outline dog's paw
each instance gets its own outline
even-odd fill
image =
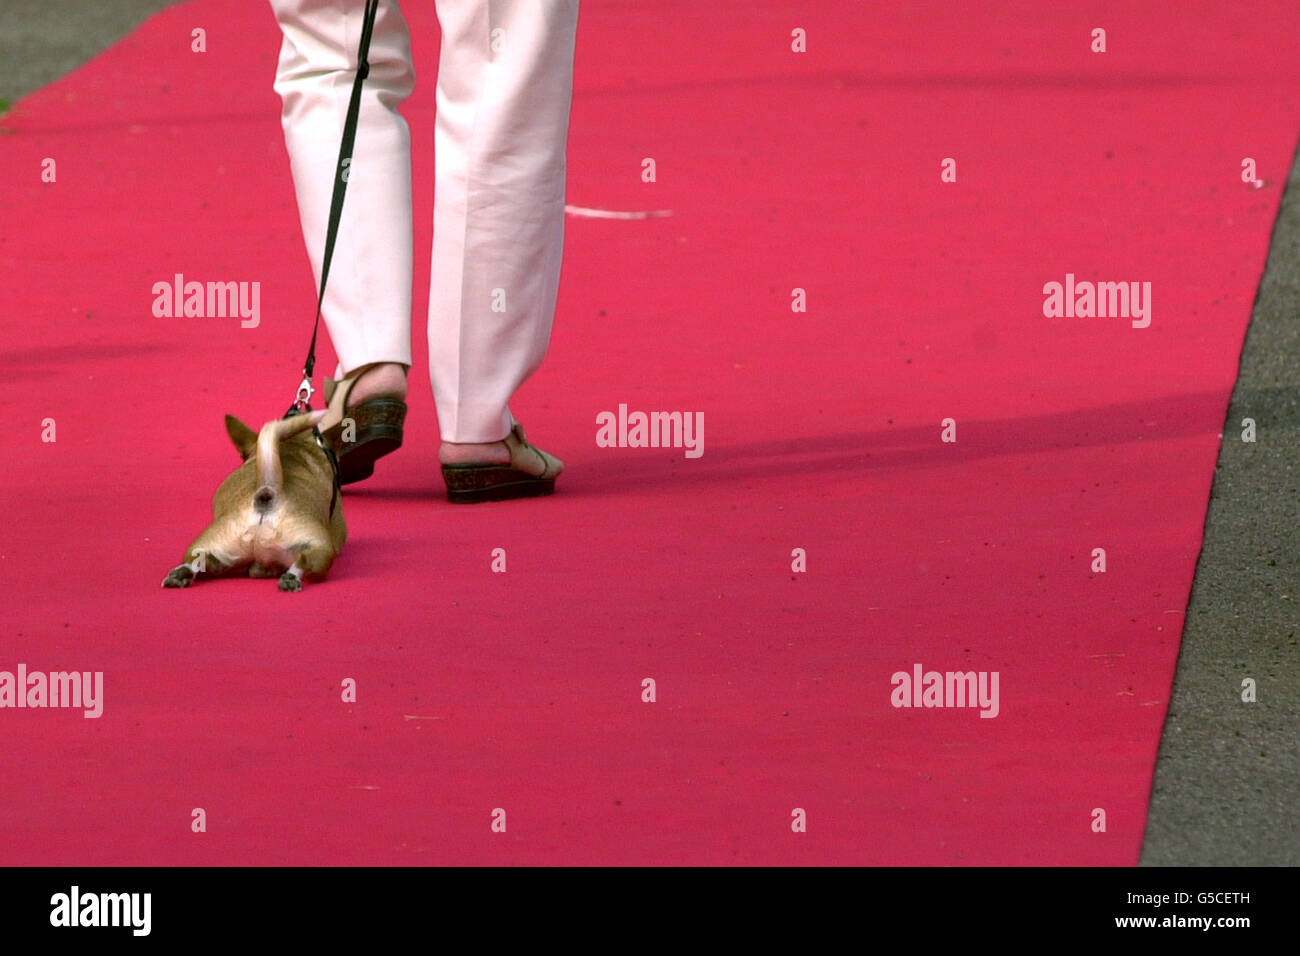
[[[302,587],[301,579],[290,571],[286,571],[279,579],[279,589],[283,591],[300,591]]]
[[[162,583],[162,587],[173,588],[181,588],[188,587],[193,581],[195,577],[194,571],[187,565],[182,565],[172,569]]]

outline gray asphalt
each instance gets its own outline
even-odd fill
[[[1297,647],[1300,611],[1300,395],[1300,163],[1292,169],[1253,314],[1229,411],[1207,518],[1205,542],[1194,581],[1170,708],[1158,758],[1142,861],[1147,866],[1300,865],[1300,654]],[[43,0],[39,3],[0,0],[0,100],[13,100],[65,74],[124,35],[152,13],[172,4],[155,0]],[[1256,421],[1257,442],[1241,442],[1241,421],[1248,416]],[[1250,677],[1257,686],[1255,703],[1242,702],[1242,681]]]
[[[1228,409],[1206,524],[1206,534],[1189,604],[1172,697],[1157,764],[1142,860],[1143,865],[1300,865],[1300,548],[1300,300],[1300,159],[1292,165],[1247,336],[1236,386]],[[1242,442],[1242,420],[1256,421],[1256,442]],[[1256,682],[1256,702],[1242,701],[1244,679]]]
[[[69,72],[122,37],[153,13],[175,3],[150,0],[0,0],[0,100],[15,101],[21,96]]]

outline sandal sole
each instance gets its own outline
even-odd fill
[[[543,496],[553,494],[555,487],[555,477],[540,478],[507,466],[493,465],[442,466],[443,476],[447,486],[447,497],[449,502],[465,504]]]
[[[340,484],[345,485],[364,480],[373,474],[376,460],[401,448],[403,440],[403,427],[407,409],[405,403],[394,399],[372,399],[345,412],[345,421],[350,418],[355,422],[355,440],[347,443],[342,440],[343,422],[325,432],[324,438],[334,447],[339,464]]]

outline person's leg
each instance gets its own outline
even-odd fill
[[[578,1],[568,0],[436,0],[442,38],[437,89],[435,212],[429,324],[430,369],[442,438],[441,462],[508,462],[537,475],[548,467],[534,452],[510,454],[519,444],[508,402],[521,383],[540,365],[549,343],[561,265],[564,223],[565,165]],[[552,475],[560,462],[551,458]]]
[[[405,373],[411,361],[412,228],[409,126],[396,108],[414,88],[408,28],[395,0],[381,0],[371,41],[369,74],[364,83],[353,159],[349,168],[347,192],[321,314],[340,361],[335,378],[357,377],[349,405],[375,395],[406,397]],[[318,286],[341,136],[355,75],[363,12],[362,0],[269,0],[284,35],[274,87],[283,102],[282,120],[304,236]]]

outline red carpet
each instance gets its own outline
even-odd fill
[[[179,593],[158,584],[208,517],[212,492],[237,461],[221,426],[226,411],[257,424],[280,413],[291,396],[315,303],[271,86],[279,33],[266,4],[203,0],[166,11],[82,69],[19,103],[0,123],[0,290],[6,444],[0,553],[6,595],[0,669],[103,671],[103,717],[67,710],[1,709],[0,864],[1134,864],[1228,397],[1300,118],[1300,7],[1094,3],[1075,13],[1035,4],[806,4],[583,1],[569,166],[569,202],[608,210],[672,209],[671,217],[627,222],[570,217],[556,331],[547,363],[514,405],[531,436],[569,464],[555,498],[463,508],[442,501],[423,334],[431,203],[436,24],[427,4],[408,4],[421,87],[408,109],[417,145],[416,363],[407,447],[344,499],[351,537],[328,582],[283,595],[271,581],[213,581]],[[178,273],[193,280],[261,282],[261,320],[154,317],[152,286]],[[704,453],[595,446],[597,413],[629,409],[704,413]],[[999,710],[891,707],[892,673],[924,669],[999,673]],[[1150,281],[1152,319],[1043,317],[1044,282]],[[1255,159],[1263,188],[1241,182],[1243,158]],[[1109,52],[1090,53],[1090,30],[1105,27]],[[957,159],[957,182],[939,181],[944,157]],[[507,573],[490,572],[492,549],[506,549]],[[807,30],[807,53],[789,50],[794,27]],[[207,30],[207,53],[189,51],[195,27]],[[656,159],[657,183],[640,181],[643,158]],[[340,702],[343,679],[356,679],[357,703]],[[791,571],[793,548],[807,549],[807,572]],[[791,312],[792,289],[806,289],[807,312]],[[944,418],[956,420],[957,443],[939,440]],[[1091,572],[1093,548],[1106,549],[1107,572]],[[807,811],[807,833],[791,832],[794,808]],[[43,158],[56,160],[57,181],[41,182]],[[657,702],[640,700],[645,677],[657,681]]]

